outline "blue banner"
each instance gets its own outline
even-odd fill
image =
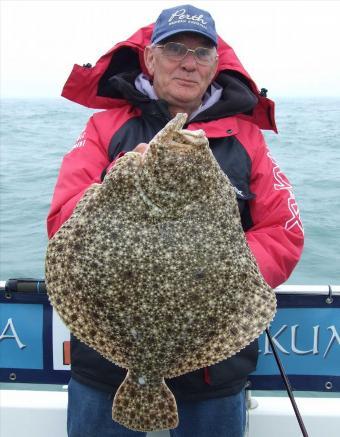
[[[287,374],[302,375],[325,375],[340,376],[340,308],[280,308],[270,328],[270,332]],[[252,375],[278,375],[278,369],[266,335],[262,334],[259,340],[260,355],[257,370]]]
[[[282,295],[278,294],[278,310],[269,330],[285,370],[292,385],[295,390],[327,391],[340,391],[340,296],[333,296],[329,303],[325,295],[286,293]],[[53,318],[52,309],[46,295],[34,293],[12,293],[9,300],[5,295],[0,293],[0,381],[9,381],[35,383],[64,384],[68,382],[70,375],[66,362],[69,352],[69,334],[63,325]],[[267,338],[265,333],[259,337],[259,346],[260,352],[257,370],[248,378],[252,388],[262,390],[275,390],[284,388],[279,371]]]

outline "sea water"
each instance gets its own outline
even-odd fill
[[[1,105],[0,232],[0,280],[22,277],[44,278],[44,260],[47,242],[46,229],[46,218],[62,157],[71,149],[93,111],[60,98],[52,99],[2,99]],[[276,116],[279,134],[264,131],[265,136],[273,157],[292,184],[305,229],[305,248],[300,262],[287,282],[291,284],[340,284],[340,98],[296,98],[276,100]]]

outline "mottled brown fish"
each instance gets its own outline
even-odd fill
[[[81,340],[111,361],[128,370],[127,376],[117,392],[113,404],[113,419],[132,430],[147,431],[175,428],[178,423],[176,401],[164,380],[213,364],[235,354],[259,336],[273,318],[276,308],[275,294],[260,275],[256,262],[247,245],[242,228],[234,189],[214,158],[203,131],[181,130],[187,118],[185,114],[178,114],[152,141],[145,155],[129,152],[119,159],[101,184],[92,185],[78,204],[73,214],[49,242],[46,259],[46,281],[51,302],[71,331]]]

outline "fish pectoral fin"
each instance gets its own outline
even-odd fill
[[[133,377],[129,370],[125,379],[118,389],[113,401],[112,416],[113,420],[132,430],[139,431],[153,431],[171,429],[178,427],[178,418],[177,405],[174,396],[165,383],[164,378],[160,378],[158,383],[150,383],[143,377]]]

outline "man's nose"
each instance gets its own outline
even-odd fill
[[[190,71],[193,70],[195,70],[197,67],[197,63],[193,52],[190,52],[188,51],[185,57],[182,59],[181,64],[182,68],[184,68]]]

